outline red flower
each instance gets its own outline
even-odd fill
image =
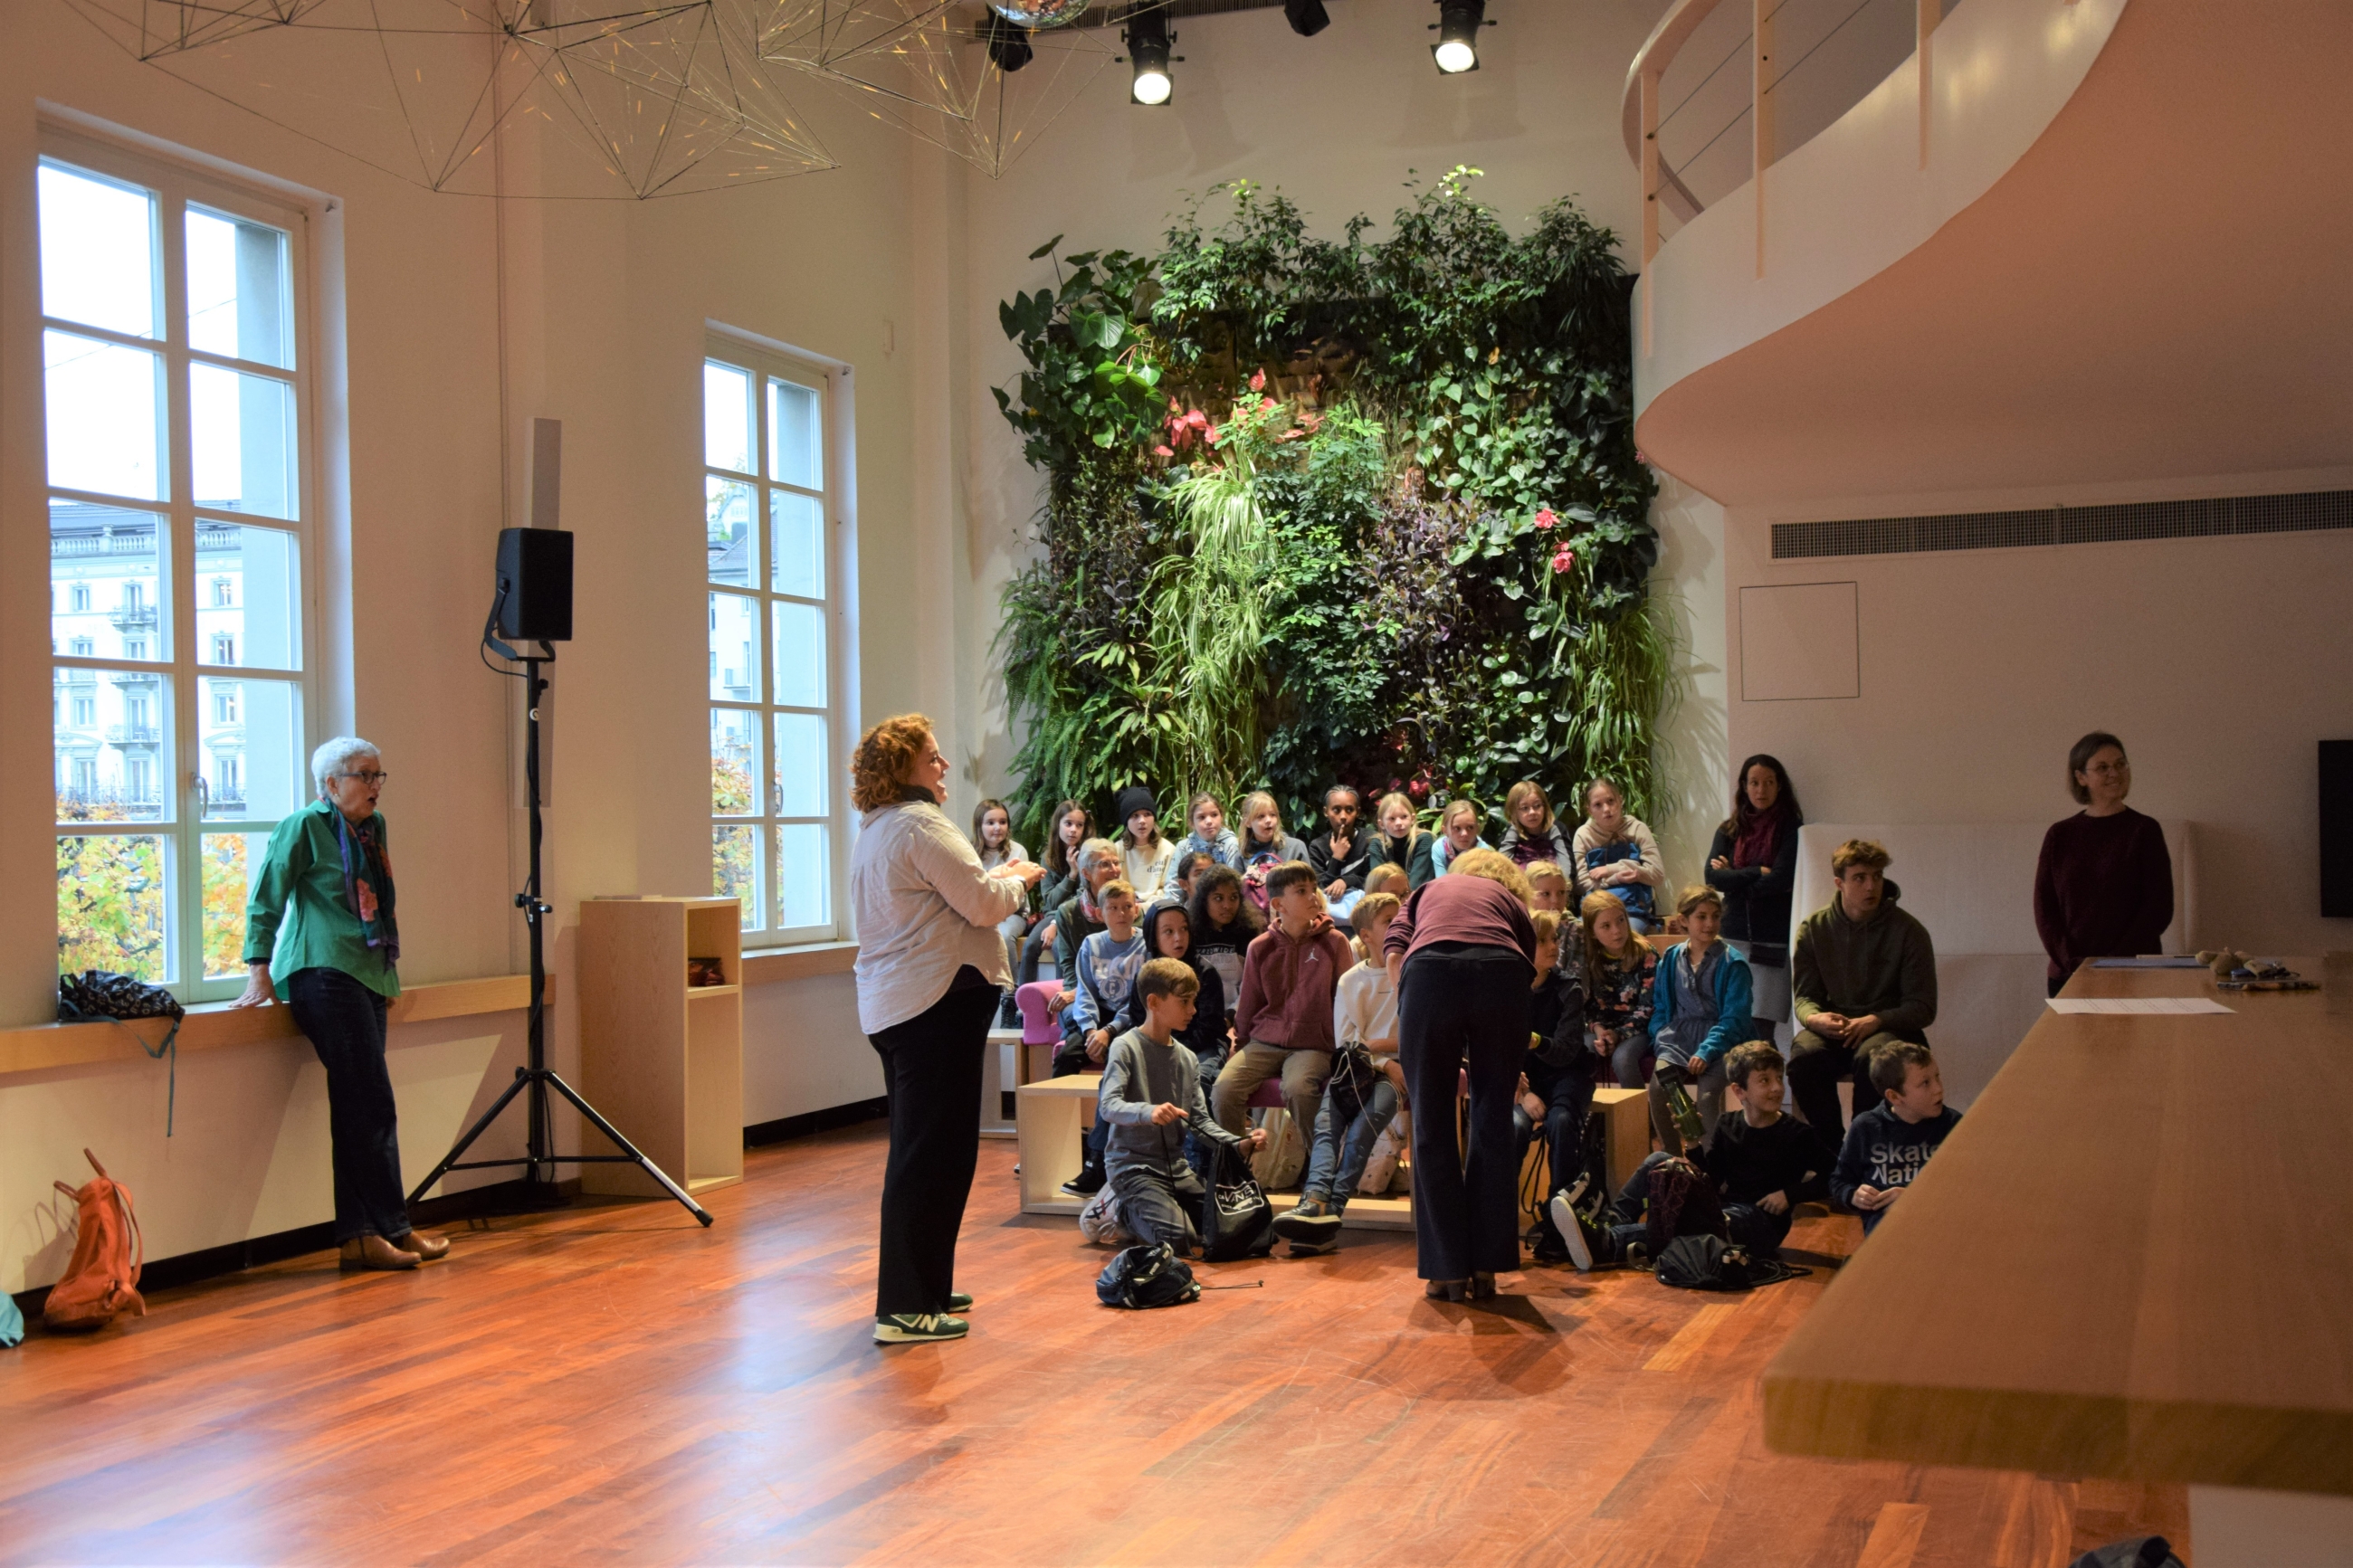
[[[1169,446],[1164,444],[1155,447],[1154,451],[1155,456],[1165,459],[1173,458],[1175,453]]]
[[[1575,561],[1575,556],[1571,551],[1565,547],[1553,556],[1551,563],[1552,570],[1556,574],[1565,573],[1570,570]]]
[[[1183,410],[1182,405],[1178,399],[1172,395],[1169,399],[1168,406],[1173,414],[1181,414]]]
[[[1394,777],[1388,783],[1388,790],[1392,792],[1398,791],[1403,787],[1403,780]]]
[[[1250,390],[1255,393],[1262,392],[1265,385],[1264,371],[1261,370],[1253,373],[1249,382]]]
[[[1220,444],[1221,437],[1219,428],[1213,425],[1208,425],[1206,433],[1208,441],[1211,446]]]
[[[1409,793],[1417,800],[1426,797],[1430,787],[1425,779],[1416,778],[1408,786]]]
[[[1548,508],[1543,508],[1536,512],[1534,519],[1534,526],[1540,531],[1548,531],[1555,527],[1557,521],[1556,514]]]
[[[1277,407],[1277,402],[1271,398],[1263,398],[1261,404],[1259,411],[1262,414]],[[1255,380],[1262,380],[1262,376],[1254,378]]]
[[[1205,414],[1197,408],[1189,411],[1184,416],[1184,423],[1194,429],[1211,432],[1214,437],[1214,427],[1209,423]]]

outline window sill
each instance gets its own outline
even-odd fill
[[[146,1059],[146,1054],[125,1028],[152,1045],[162,1040],[170,1026],[167,1019],[124,1020],[122,1027],[106,1023],[51,1024],[0,1029],[0,1076],[96,1062]],[[394,1025],[522,1010],[528,1006],[529,977],[519,973],[410,986],[392,1005],[389,1018]],[[185,1051],[300,1038],[290,1007],[282,1005],[242,1010],[224,1002],[192,1005],[179,1032],[178,1049]],[[554,1006],[554,984],[549,976],[548,1005]]]
[[[854,941],[825,942],[744,952],[742,960],[743,983],[747,985],[851,972],[858,952],[858,944]]]

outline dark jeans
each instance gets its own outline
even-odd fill
[[[966,965],[949,992],[921,1015],[868,1037],[883,1063],[890,1110],[890,1146],[881,1194],[876,1316],[944,1312],[952,1290],[956,1242],[977,1160],[979,1100],[987,1030],[1001,994]]]
[[[1590,1052],[1580,1052],[1578,1064],[1569,1068],[1554,1068],[1531,1052],[1522,1066],[1533,1092],[1546,1103],[1543,1124],[1550,1168],[1546,1196],[1570,1185],[1584,1168],[1583,1136],[1596,1089],[1592,1065],[1598,1060]],[[1518,1168],[1535,1132],[1535,1124],[1515,1101],[1513,1111],[1515,1138],[1514,1169]],[[1539,1205],[1543,1231],[1556,1244],[1559,1240],[1547,1202]]]
[[[1845,1125],[1840,1114],[1836,1089],[1841,1078],[1850,1079],[1853,1087],[1852,1110],[1858,1114],[1880,1103],[1883,1096],[1869,1079],[1869,1058],[1879,1047],[1896,1042],[1897,1036],[1883,1032],[1872,1035],[1858,1048],[1833,1042],[1801,1027],[1796,1032],[1786,1072],[1788,1086],[1799,1111],[1834,1152]]]
[[[1017,973],[1017,985],[1036,983],[1043,956],[1043,933],[1053,921],[1050,916],[1037,922],[1023,941]]]
[[[1058,1049],[1051,1064],[1052,1077],[1063,1077],[1102,1072],[1107,1062],[1101,1063],[1093,1061],[1085,1053],[1082,1036],[1075,1038],[1067,1037],[1064,1045]],[[1104,1177],[1104,1151],[1107,1145],[1108,1124],[1098,1115],[1082,1135],[1082,1176]]]
[[[326,1073],[330,1105],[335,1235],[338,1244],[373,1234],[390,1241],[409,1233],[399,1155],[396,1102],[385,1063],[387,999],[340,970],[316,967],[298,971],[288,979],[288,1002],[296,1025],[310,1040]]]
[[[1629,1243],[1647,1240],[1644,1215],[1653,1167],[1672,1156],[1662,1151],[1647,1156],[1613,1201],[1608,1248],[1609,1261],[1622,1260]],[[1780,1243],[1788,1237],[1793,1218],[1788,1211],[1777,1215],[1745,1203],[1725,1202],[1723,1205],[1731,1243],[1745,1247],[1753,1258],[1778,1259]]]
[[[1505,1272],[1520,1267],[1512,1106],[1529,1032],[1531,968],[1518,956],[1423,952],[1406,964],[1399,996],[1400,1055],[1413,1110],[1413,1201],[1419,1278],[1461,1280],[1476,1272]],[[1457,1138],[1455,1109],[1459,1084],[1467,1062],[1469,1143],[1467,1158]]]

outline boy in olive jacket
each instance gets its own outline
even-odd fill
[[[1891,858],[1882,845],[1852,839],[1837,848],[1832,862],[1838,894],[1829,905],[1807,918],[1797,930],[1789,967],[1797,1030],[1788,1070],[1788,1085],[1803,1116],[1825,1140],[1836,1140],[1844,1130],[1835,1090],[1841,1076],[1852,1079],[1857,1113],[1879,1102],[1868,1068],[1873,1053],[1897,1039],[1926,1045],[1926,1030],[1936,1016],[1937,987],[1933,942],[1922,923],[1896,906],[1897,889],[1883,874]]]

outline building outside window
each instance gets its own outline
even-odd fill
[[[44,131],[37,185],[53,604],[53,681],[64,699],[54,737],[60,967],[113,969],[167,984],[191,1001],[232,994],[242,984],[243,910],[269,827],[308,800],[308,582],[314,524],[305,217],[301,210],[176,163]]]
[[[841,390],[837,371],[715,336],[703,366],[705,500],[714,891],[742,900],[744,930],[761,934],[747,946],[828,940],[839,934],[849,826],[846,795],[837,784],[843,757],[842,561],[847,529],[838,470],[849,457],[834,440],[833,400]]]

